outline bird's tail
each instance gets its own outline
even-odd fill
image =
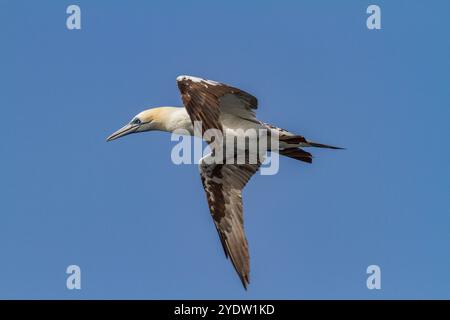
[[[312,155],[308,152],[305,151],[300,148],[284,148],[286,149],[281,149],[279,150],[279,154],[301,161],[309,163],[312,163]]]
[[[337,149],[344,149],[344,148],[328,145],[314,142],[306,140],[303,136],[294,135],[292,136],[280,136],[279,138],[280,144],[283,143],[289,145],[297,145],[303,147],[316,147],[320,148]]]
[[[302,136],[295,135],[289,136],[285,135],[279,137],[280,143],[280,147],[279,154],[301,161],[309,163],[312,163],[312,154],[300,148],[301,147],[312,147],[334,149],[342,149],[344,148],[324,144],[313,142],[307,140]]]
[[[345,148],[333,146],[319,143],[317,143],[309,141],[308,144],[309,144],[308,147],[311,146],[309,147],[325,148],[339,150],[344,150]]]

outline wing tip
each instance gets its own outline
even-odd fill
[[[244,275],[241,277],[240,278],[243,286],[246,291],[248,290],[248,286],[250,282],[249,279],[248,274],[247,274],[245,275]]]

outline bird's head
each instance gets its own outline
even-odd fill
[[[132,118],[132,120],[124,126],[112,134],[107,138],[107,141],[111,141],[127,135],[133,133],[149,131],[156,130],[163,130],[164,121],[163,121],[168,111],[168,107],[158,107],[156,108],[149,109],[141,112]]]

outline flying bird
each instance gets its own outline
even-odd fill
[[[254,114],[258,103],[254,96],[240,89],[214,81],[191,76],[178,76],[177,81],[184,107],[156,107],[140,112],[130,122],[107,138],[107,142],[134,133],[159,130],[158,131],[174,132],[178,130],[184,130],[190,135],[195,135],[194,123],[200,122],[202,136],[208,130],[213,129],[223,134],[223,141],[228,136],[237,136],[242,135],[243,130],[253,129],[268,133],[267,151],[277,152],[284,156],[308,163],[312,163],[312,155],[301,148],[310,147],[341,149],[333,146],[312,142],[301,136],[275,126],[259,121]],[[248,245],[244,230],[243,219],[242,190],[249,180],[258,170],[261,164],[262,160],[258,158],[252,162],[248,161],[249,152],[245,147],[235,151],[245,153],[246,157],[244,163],[209,161],[214,155],[214,150],[199,161],[199,169],[202,182],[211,214],[226,256],[230,259],[245,289],[249,283],[250,263]],[[212,146],[224,145],[210,139],[204,139]],[[273,139],[277,139],[277,149],[272,148]]]

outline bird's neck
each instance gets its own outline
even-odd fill
[[[192,128],[192,124],[189,116],[185,108],[181,107],[163,107],[158,109],[159,114],[158,116],[160,120],[158,124],[158,130],[169,132],[172,132],[182,130],[187,130],[191,135],[193,130]]]

